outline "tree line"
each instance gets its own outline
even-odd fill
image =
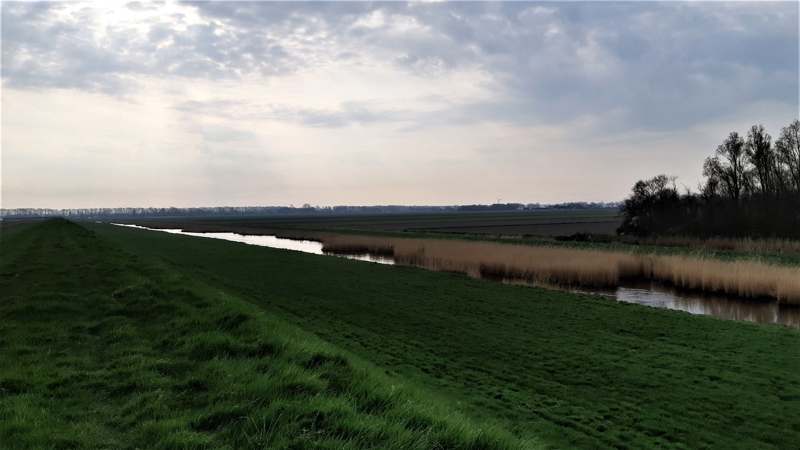
[[[800,238],[800,120],[796,120],[781,129],[777,138],[773,138],[762,125],[752,125],[745,136],[734,131],[727,136],[712,155],[705,159],[703,170],[704,181],[697,192],[678,192],[675,176],[659,175],[636,183],[629,198],[622,205],[623,223],[619,230],[621,234],[642,236],[653,235],[692,235],[702,237],[720,236],[729,237],[771,237]]]
[[[619,208],[620,202],[571,202],[567,203],[550,204],[530,203],[526,204],[516,203],[481,205],[388,205],[366,206],[341,205],[333,206],[313,206],[306,204],[297,207],[293,206],[198,207],[181,208],[173,207],[158,208],[153,207],[85,208],[62,209],[44,208],[28,208],[0,209],[0,221],[4,218],[17,219],[59,217],[90,220],[94,219],[99,220],[141,218],[217,217],[301,216],[338,215],[402,214],[440,213],[475,211],[530,211],[552,209],[578,209]]]

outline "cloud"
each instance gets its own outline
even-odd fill
[[[798,98],[798,5],[794,3],[722,3],[700,4],[668,3],[554,3],[550,4],[496,3],[411,4],[222,2],[168,3],[159,8],[135,3],[128,4],[129,16],[115,10],[69,4],[16,4],[3,8],[3,80],[8,86],[33,88],[60,87],[119,94],[136,88],[138,75],[228,80],[249,76],[275,77],[342,64],[383,65],[433,79],[454,71],[481,68],[498,84],[498,96],[512,101],[467,106],[456,116],[475,115],[475,120],[505,120],[546,123],[616,110],[635,128],[677,128],[725,113],[740,104],[763,100],[794,101]],[[378,119],[369,109],[344,104],[341,111],[308,110],[283,113],[312,126],[335,126],[355,121],[368,122]],[[396,120],[390,111],[385,119]]]
[[[97,186],[125,184],[124,201],[132,204],[262,202],[473,202],[515,197],[521,201],[608,200],[621,198],[635,179],[666,171],[695,186],[704,160],[727,132],[763,121],[773,134],[796,116],[798,108],[798,3],[732,2],[452,2],[448,3],[350,2],[133,2],[125,4],[62,2],[6,2],[2,8],[2,53],[4,200],[23,206],[67,202],[71,205],[94,206]],[[73,170],[59,170],[65,160]]]

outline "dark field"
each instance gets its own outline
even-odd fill
[[[220,291],[246,299],[271,314],[288,321],[371,362],[394,376],[419,384],[477,420],[495,421],[521,438],[537,440],[552,448],[638,448],[661,447],[717,448],[793,448],[800,439],[800,332],[780,327],[736,323],[549,290],[505,285],[406,267],[391,267],[211,240],[92,224],[86,227],[144,261],[157,261],[188,279],[201,279]]]
[[[185,228],[192,231],[231,231],[256,234],[275,229],[300,229],[338,231],[468,234],[482,234],[516,236],[539,236],[548,237],[584,233],[613,235],[622,221],[617,211],[612,209],[593,209],[589,210],[546,210],[531,212],[461,212],[437,214],[403,214],[285,217],[239,218],[200,218],[136,220],[135,223],[164,228]]]

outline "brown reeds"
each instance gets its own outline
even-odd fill
[[[472,241],[383,237],[320,233],[313,237],[322,241],[326,250],[335,253],[365,253],[387,256],[392,255],[397,263],[423,267],[434,270],[459,272],[478,277],[524,281],[541,284],[569,286],[608,287],[618,286],[621,280],[649,280],[669,284],[679,288],[756,299],[773,299],[785,304],[800,304],[800,267],[774,265],[755,261],[725,261],[717,259],[686,256],[646,254],[618,251],[610,251]]]
[[[394,247],[394,258],[398,263],[416,265],[437,270],[462,272],[474,276],[522,280],[545,284],[604,287],[617,285],[619,277],[617,265],[608,263],[608,253],[597,251],[572,251],[554,247],[537,247],[486,242],[447,240],[398,239]],[[628,254],[613,254],[615,258],[627,258]]]
[[[708,258],[695,258],[684,256],[649,256],[652,260],[652,272],[642,274],[646,278],[667,282],[680,288],[719,293],[748,298],[771,298],[787,304],[800,304],[800,268],[767,264],[755,261],[725,261]]]

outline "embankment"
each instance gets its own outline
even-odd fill
[[[384,448],[413,449],[448,448],[473,449],[530,448],[498,428],[468,420],[449,405],[383,374],[381,370],[275,317],[248,302],[149,258],[142,258],[129,254],[89,230],[64,220],[20,226],[0,241],[0,376],[0,447],[26,449],[57,448],[175,449],[204,448],[270,449],[307,448],[365,449]]]

